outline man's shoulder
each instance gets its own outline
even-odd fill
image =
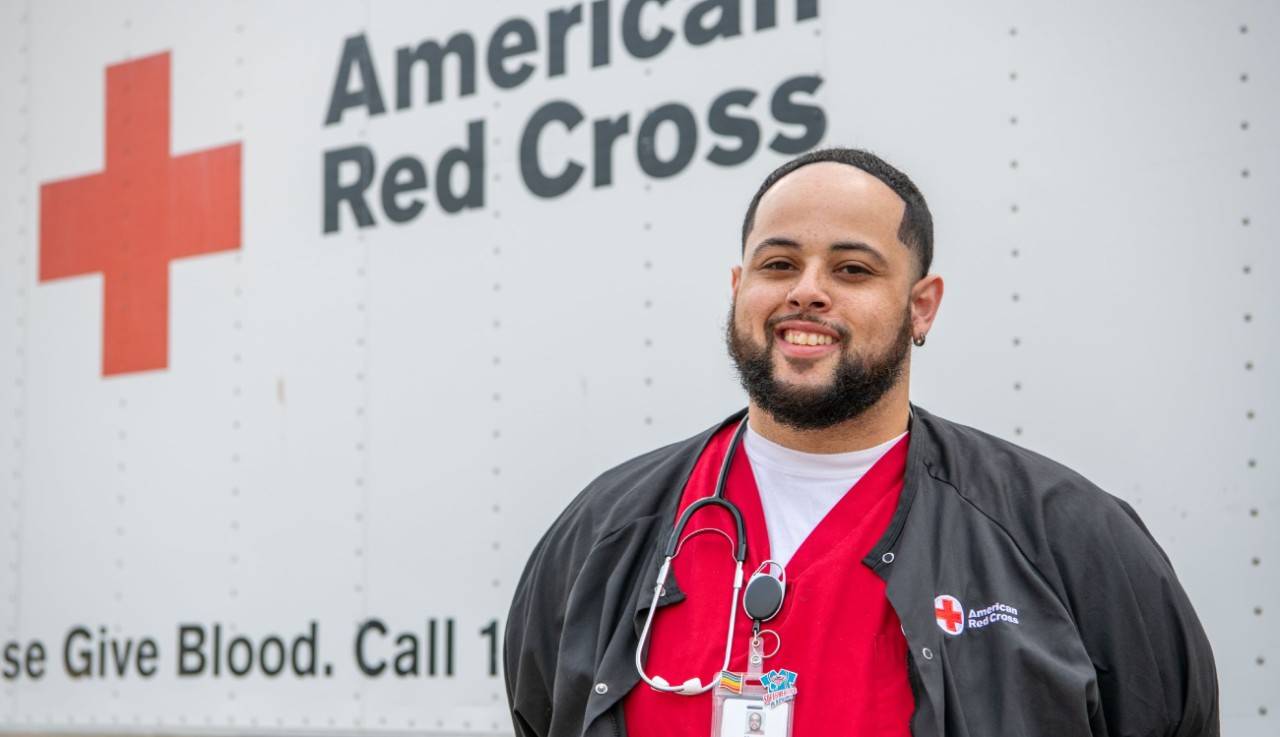
[[[684,484],[703,449],[718,430],[742,414],[738,413],[693,435],[643,453],[615,465],[599,474],[578,493],[552,525],[547,534],[550,539],[598,540],[625,526],[643,518],[663,513],[677,501]]]
[[[949,486],[967,502],[998,524],[1011,528],[1038,528],[1030,531],[1052,535],[1061,528],[1124,518],[1145,529],[1132,508],[1125,501],[1106,491],[1082,473],[1044,454],[971,426],[928,414],[924,428],[932,436],[931,453],[924,461],[931,476]]]
[[[923,459],[929,475],[940,483],[935,488],[962,501],[966,525],[980,527],[994,525],[1020,555],[1029,561],[1066,603],[1077,601],[1085,584],[1106,592],[1123,585],[1124,576],[1137,575],[1169,580],[1174,576],[1169,559],[1134,509],[1126,502],[1104,490],[1081,473],[1052,458],[973,427],[931,416],[923,427],[933,441],[925,444],[931,452]],[[1096,572],[1106,570],[1119,577],[1109,583],[1100,580]]]

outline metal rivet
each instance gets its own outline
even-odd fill
[[[933,660],[933,654],[931,650],[927,647],[922,649],[922,656],[927,660]]]
[[[607,693],[609,689],[607,683],[601,682],[594,685],[594,690],[596,694],[603,695]]]
[[[881,559],[883,563],[887,564],[891,564],[894,560],[895,556],[893,552],[887,552],[883,554]]]

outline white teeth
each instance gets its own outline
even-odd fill
[[[783,336],[786,341],[793,344],[814,346],[819,345],[826,345],[834,343],[835,339],[828,335],[806,332],[795,330],[786,330]]]

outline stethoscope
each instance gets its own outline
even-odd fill
[[[704,683],[696,676],[674,686],[660,676],[649,676],[644,670],[643,655],[659,600],[672,563],[684,542],[681,538],[688,522],[695,512],[705,507],[716,506],[723,508],[733,517],[738,541],[734,549],[735,567],[734,580],[722,671],[729,669],[736,618],[738,596],[743,587],[743,568],[747,553],[747,546],[744,521],[740,509],[724,497],[724,488],[730,465],[748,423],[745,416],[736,429],[718,475],[714,493],[691,503],[676,521],[664,551],[665,558],[656,578],[653,596],[637,647],[635,661],[638,674],[648,685],[659,691],[684,695],[698,695],[711,689],[717,681],[715,674]],[[765,561],[749,579],[743,599],[744,612],[754,621],[753,642],[759,640],[761,623],[773,618],[781,608],[785,589],[785,576],[777,562]],[[728,535],[717,528],[705,528],[692,533],[689,537],[707,531]]]

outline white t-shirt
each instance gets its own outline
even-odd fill
[[[766,523],[772,559],[785,565],[808,535],[845,494],[906,432],[881,444],[867,449],[843,453],[817,454],[794,450],[773,442],[760,435],[748,424],[743,441],[743,446],[749,458],[759,492]]]

